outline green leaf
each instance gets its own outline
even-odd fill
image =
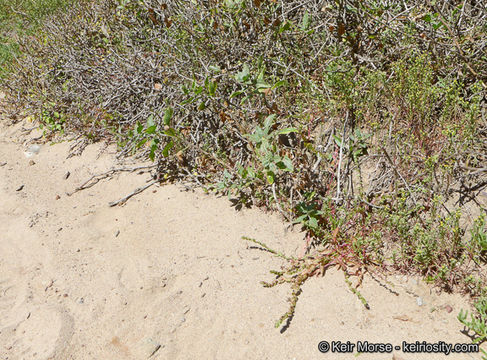
[[[170,129],[164,131],[164,134],[171,137],[177,136],[175,135],[177,134],[175,129],[171,128],[168,128]]]
[[[202,86],[198,86],[194,91],[194,94],[197,95],[201,94],[203,92],[204,88]]]
[[[443,24],[442,22],[437,22],[439,23],[433,24],[433,29],[436,30],[440,28]]]
[[[268,131],[273,124],[276,117],[276,114],[270,114],[264,121],[264,127],[267,131],[265,132],[269,132]]]
[[[194,101],[196,97],[194,96],[192,97],[191,97],[187,99],[182,102],[181,101],[181,105],[184,105],[194,102]],[[168,125],[167,123],[166,125]]]
[[[315,228],[315,230],[318,226],[318,222],[316,218],[314,217],[310,217],[308,223],[308,224],[311,228]]]
[[[250,71],[249,66],[245,63],[243,66],[242,71],[238,73],[237,73],[235,77],[238,82],[243,83],[247,82],[249,80],[250,76]]]
[[[167,143],[162,152],[162,153],[164,157],[168,157],[169,155],[169,151],[174,145],[173,141],[169,141],[171,142]]]
[[[154,118],[152,114],[151,113],[147,119],[146,123],[147,127],[151,127],[151,126],[155,125]]]
[[[164,116],[163,121],[165,125],[169,126],[171,119],[173,115],[173,109],[172,107],[168,107],[165,111],[165,112]]]
[[[237,91],[233,92],[230,96],[230,98],[232,98],[240,95],[244,93],[244,91]]]
[[[215,81],[211,81],[210,80],[208,89],[209,91],[209,95],[211,96],[215,96],[217,86],[217,82]]]
[[[286,31],[290,29],[291,26],[291,22],[290,21],[286,21],[285,23],[280,26],[279,30],[279,34],[281,34]]]
[[[268,84],[262,79],[258,79],[256,83],[256,87],[258,91],[262,93],[263,92],[267,89],[271,87],[272,86]]]
[[[157,149],[158,139],[152,139],[150,148],[150,152],[149,157],[151,160],[152,161],[154,161],[155,156],[155,152]]]
[[[423,18],[424,21],[430,23],[431,21],[431,16],[430,14],[426,14]]]
[[[272,171],[268,171],[267,174],[267,180],[270,185],[272,185],[274,183],[275,179],[275,175]]]
[[[156,125],[151,125],[153,126],[148,127],[145,131],[146,134],[154,134],[156,130]]]
[[[337,145],[341,147],[342,145],[342,139],[335,135],[333,135],[333,139],[334,138]]]
[[[251,98],[251,95],[247,95],[249,96],[245,96],[244,99],[243,97],[240,103],[240,105],[244,104],[245,102]]]
[[[286,170],[286,166],[283,161],[278,161],[278,163],[277,161],[275,165],[278,166],[276,167],[282,170]]]
[[[298,132],[298,129],[294,128],[287,128],[283,129],[277,132],[277,134],[286,134]]]
[[[272,88],[272,89],[276,89],[282,86],[286,86],[287,85],[287,81],[285,80],[281,80],[277,82],[276,82]]]
[[[148,140],[149,139],[146,138],[142,139],[138,144],[137,142],[136,148],[138,149],[144,145]]]
[[[136,132],[139,134],[141,134],[143,130],[143,126],[144,125],[140,124],[140,122],[137,122]]]
[[[303,17],[301,28],[305,31],[309,29],[311,22],[311,17],[307,10]]]
[[[302,215],[296,219],[293,223],[299,223],[304,221],[307,217],[306,213],[305,215]]]
[[[286,156],[284,156],[282,160],[285,166],[287,171],[292,172],[294,169],[293,164],[291,160],[291,159]]]

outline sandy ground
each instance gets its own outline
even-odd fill
[[[266,214],[256,209],[236,211],[227,199],[184,190],[182,186],[153,187],[128,201],[124,206],[108,207],[109,202],[120,198],[147,182],[149,174],[125,173],[69,196],[65,195],[93,175],[121,165],[116,162],[113,147],[100,154],[101,145],[90,145],[81,156],[67,158],[70,143],[42,145],[38,154],[28,158],[24,155],[28,140],[40,135],[34,131],[23,136],[21,129],[33,125],[20,123],[12,127],[0,126],[0,359],[256,359],[447,359],[443,354],[410,354],[399,351],[384,354],[320,353],[317,346],[320,341],[362,341],[390,343],[394,346],[416,341],[456,343],[471,343],[456,318],[460,309],[469,306],[459,295],[440,294],[416,279],[393,276],[389,280],[394,286],[367,277],[361,289],[372,309],[366,310],[348,289],[340,272],[331,270],[325,277],[312,279],[306,283],[290,327],[283,333],[273,327],[274,323],[287,309],[288,287],[263,288],[258,281],[272,279],[269,269],[279,269],[282,261],[264,252],[250,248],[241,236],[254,237],[290,254],[296,254],[301,250],[302,236],[297,230],[287,230],[277,215]],[[480,354],[452,354],[449,359],[480,359]]]

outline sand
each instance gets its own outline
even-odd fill
[[[480,354],[410,354],[399,351],[367,354],[318,352],[318,342],[323,341],[390,343],[394,346],[416,341],[463,343],[471,342],[456,317],[461,308],[468,308],[467,300],[458,295],[441,294],[418,279],[393,276],[389,277],[390,285],[367,276],[360,290],[372,307],[368,311],[348,289],[339,270],[331,270],[324,277],[314,278],[306,283],[289,328],[284,333],[274,327],[274,323],[287,309],[288,286],[265,288],[258,282],[274,279],[268,270],[279,269],[284,262],[268,253],[250,248],[241,236],[253,237],[289,254],[297,254],[302,250],[303,237],[298,228],[290,229],[277,214],[267,214],[257,209],[235,210],[227,198],[208,195],[201,191],[186,191],[183,185],[154,186],[131,199],[123,206],[109,207],[107,203],[121,198],[150,180],[149,174],[120,173],[72,196],[66,195],[93,175],[118,167],[142,165],[136,163],[122,164],[115,158],[115,149],[98,144],[88,146],[81,156],[68,158],[70,143],[41,144],[38,153],[24,154],[40,132],[22,132],[33,125],[24,121],[8,128],[4,121],[0,128],[0,359],[279,359],[480,359]]]

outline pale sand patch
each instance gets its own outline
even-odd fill
[[[265,289],[259,284],[259,280],[272,280],[269,269],[278,269],[283,262],[264,252],[249,248],[242,235],[253,237],[289,254],[300,252],[303,236],[296,230],[289,232],[276,214],[266,214],[256,209],[235,211],[227,199],[205,195],[202,191],[186,192],[176,185],[153,187],[129,200],[124,207],[108,208],[108,203],[123,197],[147,181],[149,175],[121,174],[71,196],[65,195],[93,175],[117,166],[112,146],[100,156],[100,145],[90,145],[81,156],[67,159],[69,144],[42,145],[38,154],[25,158],[25,140],[40,135],[33,131],[28,138],[20,136],[21,125],[0,128],[0,165],[0,193],[0,359],[148,359],[243,359],[355,359],[353,354],[320,354],[316,346],[322,340],[389,342],[394,345],[419,340],[469,343],[470,339],[460,332],[464,328],[456,319],[459,309],[467,307],[466,301],[457,295],[438,294],[420,282],[392,277],[393,288],[367,277],[361,290],[372,308],[367,311],[348,289],[340,272],[330,271],[325,277],[312,279],[306,283],[296,309],[296,315],[287,331],[281,334],[272,324],[287,310],[288,286]],[[446,359],[446,356],[430,354],[405,354],[400,351],[394,353],[397,359]],[[394,354],[362,354],[357,359],[392,359]],[[480,354],[454,354],[449,359],[480,359]],[[423,300],[423,306],[416,304],[418,295]],[[452,306],[453,312],[447,312],[444,305]]]

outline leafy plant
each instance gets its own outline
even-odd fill
[[[477,343],[484,342],[487,338],[487,297],[482,297],[477,300],[474,306],[476,310],[477,315],[470,314],[470,320],[467,320],[468,316],[468,311],[461,310],[457,317],[460,322],[466,327],[471,330],[475,333],[476,337],[472,342]]]
[[[264,170],[268,183],[272,185],[275,181],[276,175],[279,171],[290,172],[294,171],[293,163],[289,157],[279,155],[276,143],[277,136],[292,133],[298,130],[294,128],[287,128],[277,131],[271,130],[277,115],[273,114],[267,117],[264,121],[263,127],[257,126],[254,132],[247,136],[254,147],[256,156],[260,162]]]
[[[21,48],[20,44],[23,38],[34,34],[38,31],[42,29],[42,24],[45,18],[60,11],[62,11],[73,1],[69,0],[31,0],[27,1],[7,0],[0,0],[0,80],[5,79],[14,69],[13,65],[21,55]]]
[[[47,103],[44,107],[40,115],[40,124],[39,126],[42,130],[45,126],[49,132],[59,132],[62,134],[64,131],[64,125],[66,121],[66,116],[58,111],[55,110],[55,103]],[[43,134],[45,135],[46,131],[44,130]]]
[[[485,220],[486,216],[485,212],[482,212],[478,218],[474,222],[472,229],[470,230],[471,236],[469,247],[471,253],[476,261],[478,262],[480,259],[485,260],[485,256],[487,252],[487,229]]]

